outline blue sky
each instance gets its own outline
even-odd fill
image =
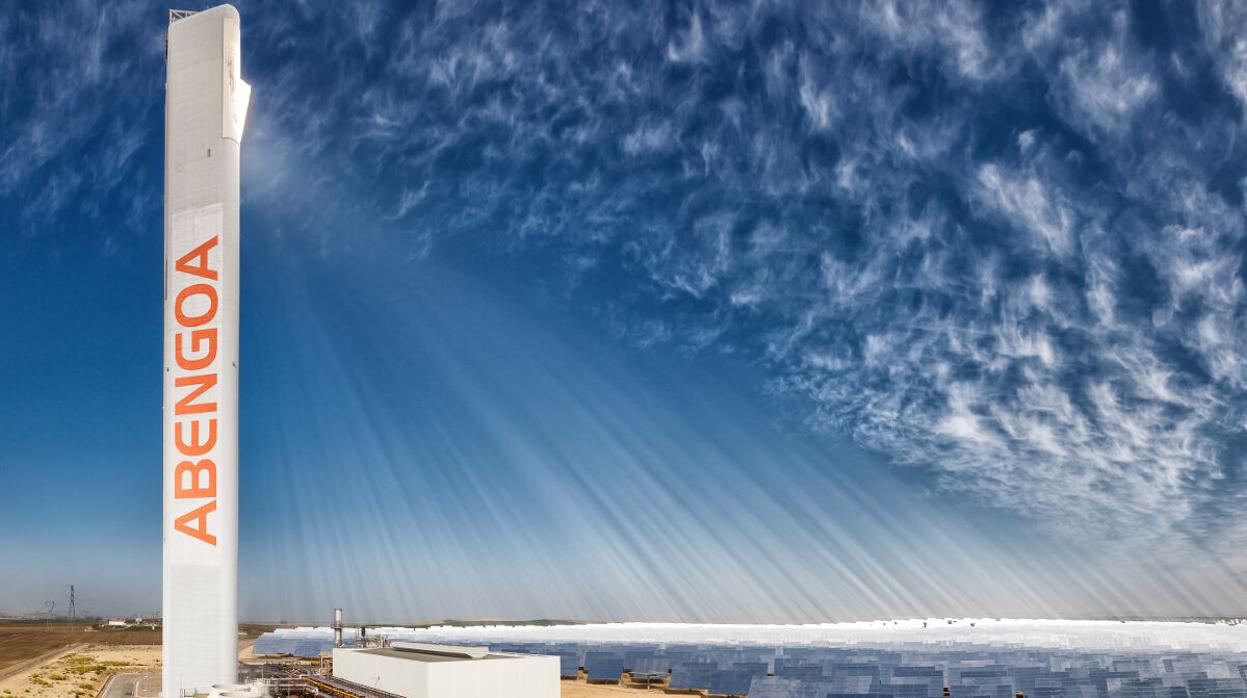
[[[241,412],[242,524],[240,595],[244,618],[316,619],[337,604],[373,620],[538,616],[594,619],[794,621],[929,615],[1056,616],[1243,614],[1244,478],[1245,339],[1247,12],[1230,3],[950,3],[242,3],[245,77],[255,88],[243,151]],[[0,17],[0,464],[0,610],[34,610],[75,582],[83,607],[107,614],[159,608],[160,320],[163,6],[122,1],[7,4]]]

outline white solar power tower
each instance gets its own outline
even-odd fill
[[[241,80],[240,17],[235,7],[224,5],[200,12],[170,11],[167,39],[165,124],[164,232],[163,601],[163,696],[172,698],[216,684],[234,683],[237,676],[237,523],[238,519],[237,392],[239,313],[239,210],[240,144],[251,88]]]

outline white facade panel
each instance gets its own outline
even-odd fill
[[[238,12],[226,4],[173,22],[168,28],[165,121],[163,461],[163,695],[170,698],[215,684],[234,683],[237,675],[237,380],[239,309],[239,145],[249,92],[240,77],[241,47]]]
[[[417,658],[407,658],[391,653],[385,654],[363,649],[334,648],[334,677],[408,698],[496,698],[501,695],[510,698],[559,698],[559,658],[544,655],[493,654],[486,658],[443,661],[423,661]]]
[[[411,698],[427,698],[429,681],[427,664],[393,659],[367,652],[335,648],[333,652],[333,676],[364,686]]]

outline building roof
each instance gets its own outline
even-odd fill
[[[370,654],[414,661],[430,663],[453,662],[467,662],[497,659],[512,659],[523,655],[504,653],[490,653],[482,658],[478,659],[462,656],[454,656],[407,650],[390,647],[351,650]]]

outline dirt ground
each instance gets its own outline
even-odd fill
[[[155,672],[160,670],[160,646],[113,646],[87,646],[61,652],[52,659],[0,680],[0,698],[92,698],[97,695],[109,676],[116,673]],[[588,684],[583,681],[561,681],[560,687],[561,698],[621,698],[625,696],[646,694],[646,690],[604,685]],[[658,695],[663,691],[654,688],[649,694]]]
[[[109,675],[121,672],[142,672],[159,671],[160,645],[77,645],[72,648],[56,652],[52,657],[0,678],[0,698],[89,698],[97,695]]]
[[[89,626],[85,624],[54,623],[49,626],[42,623],[1,623],[0,628],[0,679],[30,661],[73,646],[85,644],[98,645],[160,645],[160,631],[146,630],[88,630]]]
[[[642,689],[634,689],[617,686],[584,683],[584,681],[574,681],[566,680],[561,682],[561,698],[609,698],[613,696],[638,695],[661,695],[664,691],[656,688],[649,691]]]
[[[120,673],[159,672],[161,651],[159,631],[87,631],[83,625],[0,624],[0,698],[94,698],[110,675]],[[617,696],[645,694],[645,690],[593,684],[578,680],[560,682],[561,698],[610,698]],[[240,654],[244,659],[251,655],[253,638],[240,641]],[[661,694],[660,688],[648,693]],[[256,635],[263,628],[255,628]]]

